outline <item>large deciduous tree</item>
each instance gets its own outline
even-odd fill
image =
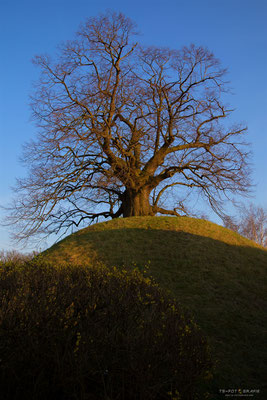
[[[53,233],[101,216],[108,218],[154,215],[158,214],[183,215],[186,211],[184,188],[196,190],[205,196],[214,210],[220,212],[221,201],[224,195],[245,192],[248,186],[247,152],[242,139],[246,130],[245,126],[224,124],[232,110],[223,104],[222,95],[226,90],[225,71],[213,54],[206,49],[194,45],[177,50],[165,48],[145,47],[135,42],[135,25],[122,14],[109,13],[88,20],[80,29],[75,40],[66,42],[62,47],[55,62],[47,56],[37,56],[34,61],[41,69],[41,75],[32,98],[33,115],[39,129],[37,139],[26,145],[24,159],[29,167],[28,178],[19,180],[15,189],[17,194],[10,216],[12,222],[19,222],[22,226],[17,238],[25,238],[37,233]],[[177,193],[176,199],[167,193]],[[172,198],[175,204],[169,205]]]

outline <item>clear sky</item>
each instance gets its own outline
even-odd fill
[[[231,104],[236,110],[232,118],[237,122],[244,122],[248,127],[247,140],[252,143],[253,157],[253,175],[255,186],[253,202],[267,208],[267,30],[267,0],[161,0],[112,0],[18,0],[0,0],[0,31],[1,36],[0,93],[0,205],[8,206],[12,195],[11,186],[14,186],[16,177],[23,177],[26,173],[19,162],[23,143],[34,136],[36,129],[30,118],[29,98],[33,82],[38,80],[39,72],[30,60],[37,54],[47,53],[53,55],[58,44],[73,37],[79,26],[87,17],[94,16],[109,9],[122,12],[135,21],[141,34],[140,39],[143,44],[176,48],[193,43],[204,46],[213,51],[215,55],[229,71],[228,78],[231,82],[234,94],[231,99]],[[10,242],[7,228],[0,226],[0,249],[15,248]],[[5,214],[0,209],[0,219]]]

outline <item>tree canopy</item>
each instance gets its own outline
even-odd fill
[[[87,20],[80,28],[75,39],[62,44],[55,61],[46,55],[35,57],[34,62],[41,68],[41,75],[32,97],[31,105],[38,132],[36,139],[25,145],[24,160],[29,168],[29,177],[17,180],[16,195],[9,219],[21,226],[16,236],[23,239],[36,234],[51,234],[101,217],[109,218],[163,214],[180,216],[187,213],[187,191],[202,194],[217,213],[222,213],[222,199],[230,195],[245,193],[249,185],[248,152],[243,139],[246,127],[239,124],[224,123],[233,111],[223,101],[223,93],[228,90],[225,78],[226,71],[210,51],[193,45],[175,51],[168,48],[148,47],[138,44],[134,23],[121,13],[108,13]]]
[[[239,215],[236,217],[226,216],[224,219],[224,223],[225,227],[237,232],[251,240],[267,248],[267,210],[262,207],[256,205],[252,203],[247,205],[241,204],[239,207]]]

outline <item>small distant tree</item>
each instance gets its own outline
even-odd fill
[[[24,253],[22,253],[16,250],[0,250],[0,263],[11,263],[15,264],[19,263],[23,263],[32,259],[38,254],[38,252]]]
[[[239,232],[239,226],[237,222],[236,217],[230,216],[231,215],[226,215],[225,217],[224,215],[223,222],[225,227],[236,232]]]
[[[243,141],[246,127],[239,124],[223,124],[233,111],[223,103],[222,94],[228,90],[225,80],[226,71],[212,53],[205,48],[192,45],[178,50],[142,46],[135,41],[135,27],[130,19],[119,13],[110,13],[89,19],[81,27],[75,40],[68,42],[61,46],[60,53],[55,63],[49,56],[37,56],[33,62],[41,68],[41,76],[32,99],[32,108],[39,132],[37,139],[26,145],[23,158],[29,169],[29,178],[17,180],[15,203],[10,208],[9,222],[17,227],[17,239],[24,239],[36,234],[47,235],[92,221],[99,217],[110,218],[163,214],[179,216],[187,213],[185,188],[203,195],[218,214],[222,213],[222,199],[232,194],[245,193],[249,186],[248,152]]]
[[[228,216],[224,219],[224,223],[225,227],[233,230],[263,246],[267,247],[267,211],[263,208],[251,203],[247,206],[244,205],[240,207],[239,215],[235,218]]]

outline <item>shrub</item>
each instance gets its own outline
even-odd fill
[[[52,266],[37,259],[18,266],[10,263],[0,265],[0,293],[1,299],[0,322],[0,381],[2,393],[2,400],[31,399],[65,399],[125,400],[138,399],[193,399],[203,395],[198,393],[203,381],[210,373],[212,364],[206,341],[197,326],[172,298],[161,290],[151,279],[136,270],[129,271],[107,268],[103,266]]]

